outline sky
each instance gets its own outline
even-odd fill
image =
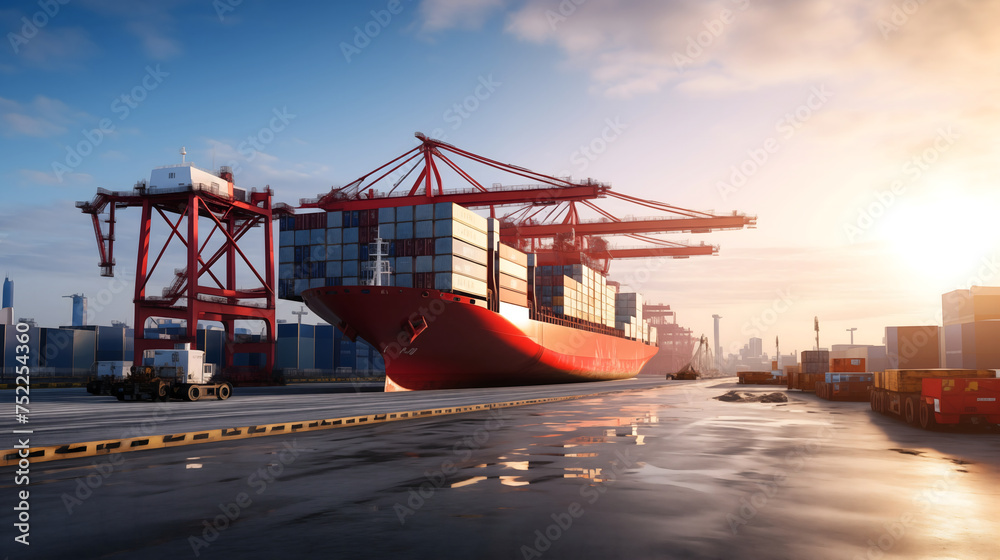
[[[179,163],[181,146],[199,168],[233,165],[238,187],[274,189],[275,200],[295,205],[346,183],[413,147],[417,130],[471,151],[544,173],[607,181],[618,192],[702,211],[756,215],[757,229],[661,237],[720,246],[718,256],[671,260],[615,261],[609,275],[656,302],[671,304],[681,324],[711,337],[713,314],[721,315],[722,348],[734,352],[752,336],[762,337],[767,352],[779,336],[783,353],[814,346],[813,318],[819,317],[821,346],[854,342],[882,345],[885,325],[940,324],[941,294],[973,285],[1000,285],[1000,255],[993,217],[997,207],[1000,35],[991,28],[1000,15],[999,2],[895,0],[630,0],[403,0],[359,2],[170,1],[128,4],[106,0],[4,2],[0,22],[5,39],[0,49],[0,273],[15,279],[15,316],[35,318],[43,327],[70,323],[70,293],[88,295],[92,322],[131,321],[139,210],[119,212],[115,278],[100,277],[94,227],[74,202],[92,199],[97,189],[128,190],[156,166]],[[600,205],[618,216],[650,216],[651,211],[602,199]],[[295,303],[280,301],[277,317],[294,321]]]

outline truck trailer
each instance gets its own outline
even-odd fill
[[[911,425],[918,425],[926,430],[939,425],[952,425],[962,423],[989,425],[1000,425],[1000,381],[995,370],[951,369],[923,369],[919,370],[889,370],[875,373],[870,399],[871,410],[882,414],[899,417]]]
[[[215,364],[205,363],[203,350],[192,350],[189,343],[176,344],[174,349],[148,350],[144,352],[142,365],[132,366],[130,373],[121,381],[114,384],[112,393],[119,401],[130,400],[138,400],[165,401],[172,398],[189,401],[194,401],[205,398],[228,399],[232,393],[232,384],[216,377]]]

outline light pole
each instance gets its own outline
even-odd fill
[[[851,328],[846,329],[846,330],[851,333],[851,345],[853,345],[854,344],[853,339],[853,335],[855,330],[856,332],[857,328]]]
[[[308,312],[304,306],[301,306],[299,311],[292,311],[291,313],[298,316],[298,321],[296,343],[297,341],[296,352],[296,370],[300,369],[301,332],[302,316],[307,315]]]

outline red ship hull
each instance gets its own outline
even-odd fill
[[[356,334],[380,350],[386,364],[386,391],[441,389],[542,384],[622,379],[634,377],[657,351],[656,347],[637,341],[569,326],[516,317],[508,317],[488,309],[484,300],[433,290],[392,287],[359,286],[343,287],[313,288],[303,292],[302,297],[309,308],[331,324],[340,325],[349,334]]]

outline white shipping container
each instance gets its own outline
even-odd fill
[[[410,222],[414,221],[414,206],[402,206],[396,208],[396,222],[399,223],[406,222]]]
[[[326,273],[328,277],[339,277],[343,276],[342,271],[342,262],[339,260],[333,260],[327,261],[326,268]]]
[[[327,229],[327,236],[326,241],[327,245],[340,244],[344,241],[342,239],[343,230],[339,227]]]
[[[310,279],[309,283],[309,287],[312,288],[325,287],[325,278],[313,278],[315,279]]]
[[[433,262],[434,272],[452,272],[460,274],[484,281],[487,279],[487,270],[486,266],[469,261],[453,255],[439,255],[434,257]]]
[[[344,277],[342,280],[342,286],[355,286],[360,285],[357,276],[353,277]]]
[[[295,234],[295,240],[294,244],[297,246],[304,246],[310,244],[310,230],[298,230],[294,232]]]
[[[342,270],[341,272],[343,277],[355,277],[359,276],[359,265],[358,261],[354,260],[346,260],[342,262]]]
[[[279,231],[279,247],[287,247],[295,245],[295,231],[291,230],[287,231]]]
[[[340,245],[328,245],[326,248],[326,260],[339,261],[343,259],[342,246]]]
[[[357,261],[359,258],[359,244],[350,244],[348,245],[342,245],[342,260],[347,261]]]
[[[378,235],[384,240],[392,240],[396,239],[395,223],[380,223],[378,227]]]
[[[326,229],[312,229],[310,234],[310,245],[322,245],[326,244]]]
[[[384,207],[378,209],[378,219],[379,225],[393,223],[396,219],[396,208],[392,207]]]
[[[501,274],[506,274],[510,276],[524,280],[527,280],[527,268],[502,258],[499,258],[499,270]]]
[[[483,249],[487,248],[487,234],[463,223],[451,220],[439,220],[434,222],[434,236],[439,238],[446,237],[450,237],[464,241],[472,245]]]
[[[436,221],[445,220],[454,220],[473,228],[483,233],[487,233],[487,218],[483,217],[468,209],[456,204],[448,202],[435,204],[435,213],[434,217]]]
[[[478,280],[459,274],[443,272],[435,274],[435,289],[457,292],[485,298],[487,293],[487,285],[485,281]]]
[[[294,247],[279,247],[279,263],[289,263],[294,262]]]
[[[295,265],[291,263],[287,264],[279,264],[278,271],[278,279],[293,279],[295,275],[294,273]]]
[[[449,237],[443,237],[435,239],[435,255],[452,254],[483,265],[487,265],[487,259],[488,255],[486,250],[479,248],[460,240]]]
[[[353,243],[359,243],[359,231],[357,227],[352,227],[350,228],[343,228],[343,238],[342,240],[344,244]]]

